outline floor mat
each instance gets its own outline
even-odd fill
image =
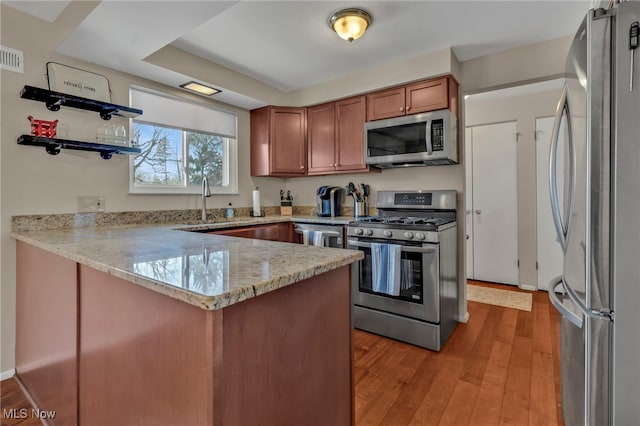
[[[472,301],[527,311],[531,311],[532,305],[532,294],[492,288],[467,284],[467,300]]]

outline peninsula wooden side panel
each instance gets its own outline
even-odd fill
[[[79,373],[79,424],[97,426],[130,425],[212,425],[213,398],[211,384],[213,380],[213,329],[206,324],[211,321],[213,312],[201,309],[85,266],[81,265],[79,275],[81,286],[80,299],[81,313]]]
[[[223,359],[224,366],[222,395],[225,400],[222,425],[277,425],[281,426],[318,425],[346,426],[352,424],[353,409],[351,304],[350,299],[350,268],[346,266],[223,309],[224,328]]]
[[[78,308],[76,263],[22,242],[17,242],[16,287],[16,373],[37,407],[41,410],[55,412],[55,418],[50,423],[57,426],[75,425],[77,408],[77,350]]]

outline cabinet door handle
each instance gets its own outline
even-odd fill
[[[410,111],[411,107],[412,106],[407,106],[406,109],[408,111]]]
[[[404,112],[404,108],[402,106],[400,109],[401,112]]]
[[[304,167],[302,164],[300,167],[300,170],[303,170],[304,168]]]
[[[480,209],[476,209],[475,212],[477,214],[481,214],[481,210]]]

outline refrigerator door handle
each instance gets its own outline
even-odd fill
[[[569,320],[573,324],[579,328],[583,328],[584,319],[584,315],[578,315],[567,308],[559,298],[558,293],[561,290],[568,293],[563,277],[560,276],[553,279],[549,284],[549,288],[548,295],[551,303],[560,313],[563,316]],[[570,297],[573,303],[573,298]],[[582,314],[584,312],[580,310]]]
[[[571,300],[585,316],[591,316],[591,310],[588,310],[577,295],[571,286],[567,284],[563,277],[562,280],[563,288],[568,295]]]
[[[570,227],[571,216],[571,212],[573,208],[573,199],[575,180],[575,169],[574,146],[572,131],[572,126],[569,102],[568,85],[565,84],[557,106],[552,133],[549,166],[549,183],[551,207],[553,220],[558,238],[563,251],[566,251],[568,235]],[[566,110],[569,154],[569,179],[568,208],[565,212],[565,218],[563,219],[559,204],[557,182],[557,158],[559,142],[560,125]]]

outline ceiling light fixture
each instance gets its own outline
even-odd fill
[[[372,16],[367,11],[356,8],[350,8],[341,10],[333,14],[329,19],[329,26],[343,39],[352,42],[363,35],[372,22]]]
[[[209,96],[213,95],[217,93],[221,92],[221,90],[198,83],[194,81],[190,81],[190,82],[180,85],[180,87],[190,91]]]

